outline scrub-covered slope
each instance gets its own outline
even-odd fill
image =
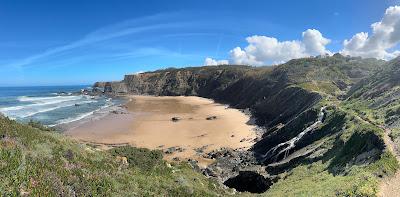
[[[0,118],[0,196],[18,196],[22,195],[35,196],[163,196],[167,195],[174,196],[214,196],[227,194],[220,186],[196,172],[187,164],[171,165],[163,162],[161,152],[129,147],[121,147],[112,149],[108,151],[100,151],[93,147],[75,142],[59,134],[32,123],[28,125],[22,125],[14,121],[4,118]]]

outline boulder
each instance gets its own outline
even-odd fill
[[[182,119],[179,117],[173,117],[172,116],[171,121],[176,122]]]
[[[207,120],[213,120],[217,119],[217,116],[210,116],[205,119]]]
[[[218,176],[212,169],[208,168],[207,168],[203,170],[203,174],[206,176],[211,177],[217,177]]]
[[[178,162],[181,161],[179,157],[175,157],[171,160]]]
[[[171,154],[177,151],[177,148],[175,147],[169,147],[171,148],[167,148],[164,152],[166,154]]]

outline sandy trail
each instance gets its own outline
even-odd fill
[[[384,197],[398,197],[400,194],[400,171],[398,170],[394,176],[386,178],[380,183],[379,187],[379,191],[377,196]],[[396,157],[399,162],[400,158],[396,146],[395,142],[392,141],[388,134],[391,132],[390,129],[385,128],[385,132],[384,139],[386,145],[389,151],[391,151]]]
[[[226,107],[211,100],[198,97],[164,97],[142,96],[129,96],[130,101],[126,105],[130,114],[112,114],[104,118],[92,122],[88,122],[78,127],[66,131],[66,134],[80,140],[104,144],[116,144],[127,143],[139,147],[143,147],[153,149],[161,149],[165,150],[172,147],[180,148],[184,151],[176,151],[172,154],[167,154],[165,159],[171,159],[177,157],[182,159],[191,158],[199,160],[202,164],[206,165],[209,161],[206,159],[202,159],[199,149],[206,152],[224,147],[235,148],[249,148],[254,142],[255,137],[254,126],[246,124],[249,120],[248,116],[238,110]],[[171,117],[178,117],[181,119],[176,122],[171,121]],[[212,115],[218,117],[213,120],[205,120]]]
[[[400,196],[400,170],[398,170],[394,176],[384,178],[380,183],[379,183],[377,196],[382,197],[396,197]],[[384,134],[383,139],[387,150],[393,153],[398,161],[400,162],[400,157],[398,147],[396,143],[390,138],[389,134],[391,133],[391,129],[388,128],[383,125],[378,125],[368,120],[364,119],[359,116],[356,116],[356,118],[362,121],[367,123],[378,127],[384,130]]]

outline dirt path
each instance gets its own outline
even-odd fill
[[[387,177],[380,183],[379,188],[378,196],[381,197],[398,197],[400,194],[400,171],[397,171],[395,175],[391,177]],[[389,136],[390,130],[390,129],[385,128],[385,131],[384,140],[387,147],[392,153],[394,153],[398,161],[400,161],[400,158],[394,142],[393,142]]]
[[[394,176],[384,178],[380,183],[378,188],[378,192],[377,196],[382,197],[399,197],[400,195],[400,171],[398,170]],[[382,125],[378,125],[374,123],[364,119],[356,115],[357,118],[365,122],[376,126],[384,130],[384,138],[383,138],[386,148],[393,153],[400,163],[400,159],[399,152],[396,145],[392,140],[389,135],[391,132],[391,130]]]

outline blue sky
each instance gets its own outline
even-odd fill
[[[319,0],[297,1],[282,0],[277,1],[254,0],[250,1],[227,0],[177,1],[173,0],[119,1],[92,0],[46,1],[0,0],[0,86],[53,85],[91,84],[96,81],[113,80],[121,80],[125,74],[170,67],[177,67],[203,65],[207,56],[214,59],[232,61],[230,51],[237,46],[244,50],[249,44],[246,38],[256,35],[276,38],[279,41],[289,41],[302,40],[302,33],[309,29],[318,30],[330,43],[323,46],[325,51],[336,52],[343,50],[343,40],[352,38],[358,32],[367,32],[371,34],[371,24],[380,21],[388,7],[400,4],[399,0],[357,0],[351,1],[343,0],[327,1]],[[264,58],[261,64],[278,62]],[[398,49],[397,44],[389,50],[393,51]]]

